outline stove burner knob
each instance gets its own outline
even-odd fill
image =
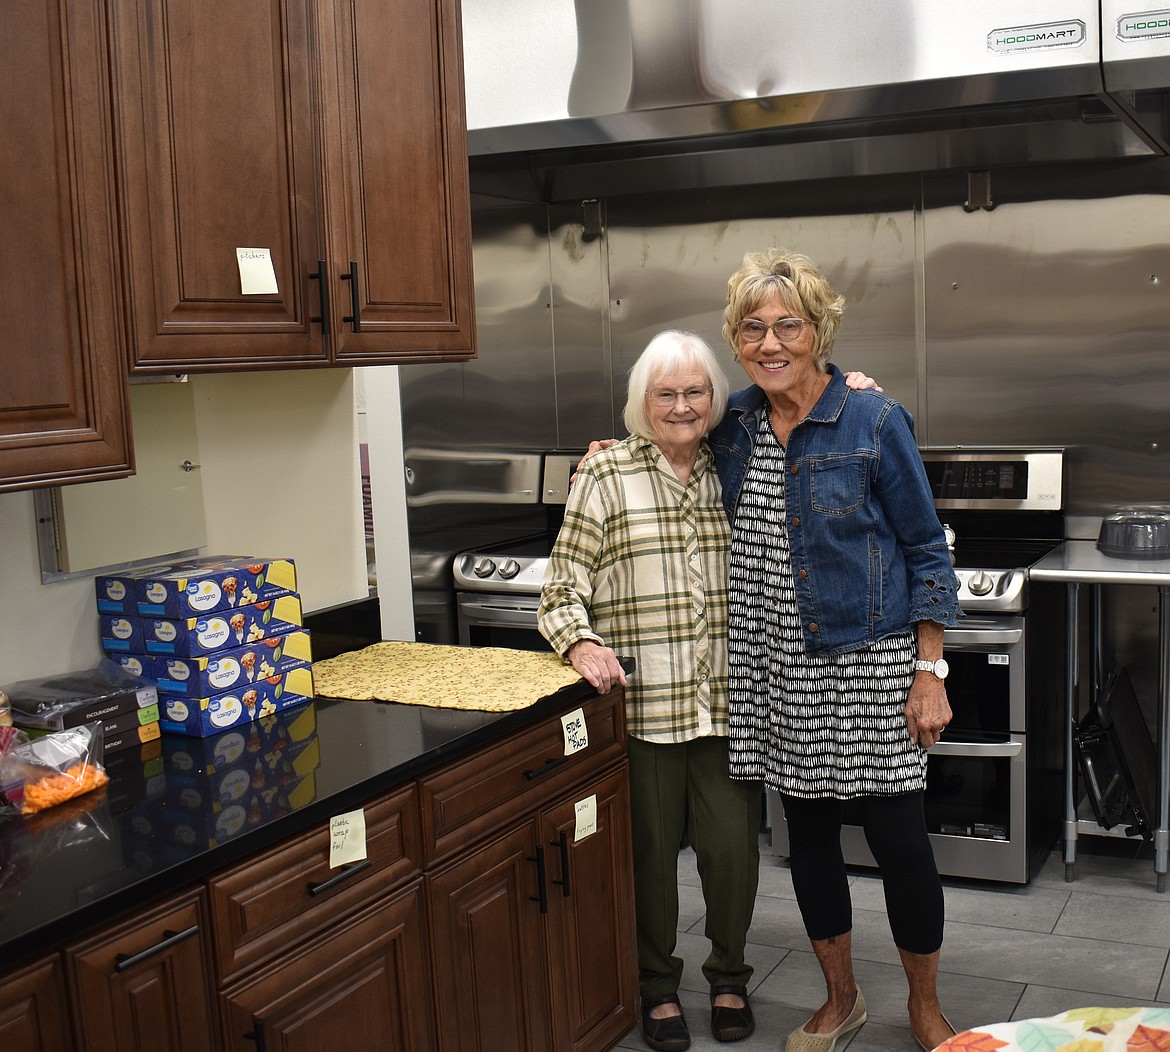
[[[500,577],[506,579],[510,579],[516,576],[520,570],[520,565],[518,561],[509,557],[500,565],[499,570]]]
[[[482,579],[490,576],[496,570],[496,565],[492,559],[486,557],[482,557],[476,559],[473,565],[473,571],[476,576]]]
[[[985,571],[977,571],[968,581],[968,588],[973,595],[980,596],[987,595],[992,589],[994,583],[991,577]]]

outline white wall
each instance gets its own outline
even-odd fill
[[[223,374],[193,378],[209,553],[292,557],[297,563],[299,588],[307,613],[368,595],[354,403],[354,373],[349,369]],[[91,578],[41,584],[32,493],[0,494],[0,684],[91,667],[102,658]],[[393,557],[395,540],[388,537],[388,562],[406,566],[406,594],[409,598],[409,564],[404,531],[401,553]],[[396,494],[392,487],[380,497],[390,505],[385,517],[392,520]],[[388,572],[386,588],[403,586]],[[403,489],[399,486],[396,501],[404,508]]]

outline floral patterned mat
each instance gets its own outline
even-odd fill
[[[317,696],[358,700],[379,700],[436,707],[498,712],[522,709],[568,685],[578,682],[581,676],[555,653],[522,651],[504,648],[452,646],[409,642],[384,642],[314,663],[313,676]]]
[[[980,1026],[962,1032],[940,1045],[936,1052],[1078,1052],[1168,1052],[1170,1048],[1170,1006],[1163,1008],[1082,1008],[1070,1010],[1055,1016]]]

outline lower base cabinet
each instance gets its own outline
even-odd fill
[[[605,1050],[617,1043],[633,1027],[637,985],[633,935],[628,784],[624,762],[617,770],[575,789],[570,795],[428,879],[432,915],[440,1043],[445,1052],[484,1052],[500,1048],[524,1052]],[[577,840],[579,804],[593,805],[595,829]]]
[[[336,1047],[393,1052],[428,1052],[436,1048],[430,1008],[431,986],[425,939],[425,914],[421,880],[328,929],[327,933],[279,958],[222,994],[223,1048],[243,1052],[288,1052],[295,1049],[328,1049]]]
[[[340,1048],[377,1052],[607,1052],[636,1024],[637,976],[623,695],[590,696],[366,802],[367,858],[331,873],[327,822],[306,830],[160,902],[148,903],[66,946],[0,976],[0,1052],[287,1052]],[[589,744],[569,749],[569,726]]]
[[[74,1046],[70,1029],[61,960],[57,954],[4,976],[0,984],[0,1049],[24,1052],[69,1052]]]
[[[71,986],[77,1049],[89,1052],[202,1052],[217,1047],[215,1006],[209,965],[206,901],[202,890],[179,897],[66,950],[65,957]]]

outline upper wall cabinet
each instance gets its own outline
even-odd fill
[[[132,472],[125,359],[126,348],[118,295],[119,271],[103,5],[93,0],[5,0],[0,35],[0,119],[7,146],[0,158],[0,226],[5,244],[0,254],[0,491],[125,476]]]
[[[133,371],[151,373],[326,364],[362,365],[474,358],[474,321],[459,0],[113,0],[111,5],[117,137],[122,186]],[[244,248],[260,268],[260,284],[245,284],[238,255]]]

